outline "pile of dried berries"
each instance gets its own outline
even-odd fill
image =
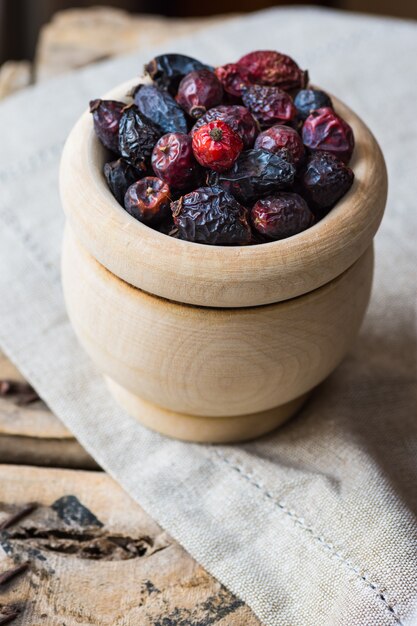
[[[348,164],[354,148],[354,137],[351,127],[334,111],[331,99],[325,92],[308,87],[308,75],[289,56],[273,51],[254,51],[235,62],[214,68],[192,58],[178,54],[162,54],[145,65],[145,71],[153,84],[140,84],[132,91],[130,104],[108,100],[94,100],[90,104],[96,135],[112,155],[104,167],[104,174],[112,194],[131,216],[164,234],[188,241],[216,245],[243,245],[264,243],[293,236],[305,230],[324,217],[352,185],[354,175]]]

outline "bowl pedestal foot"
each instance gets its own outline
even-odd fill
[[[146,427],[169,437],[197,443],[230,443],[248,440],[261,436],[275,429],[286,421],[298,411],[307,399],[311,392],[307,393],[284,404],[262,412],[245,415],[222,417],[215,417],[195,416],[173,412],[148,402],[127,390],[109,377],[104,378],[113,397],[124,410]]]

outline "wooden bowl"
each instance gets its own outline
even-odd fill
[[[309,392],[335,369],[354,339],[364,316],[371,289],[373,266],[372,241],[381,220],[386,200],[387,179],[383,157],[372,134],[354,113],[335,99],[336,110],[352,125],[357,142],[351,164],[356,178],[351,190],[323,220],[302,234],[280,241],[249,247],[206,246],[173,239],[143,225],[128,215],[112,196],[101,173],[107,154],[94,135],[91,114],[83,114],[67,140],[61,163],[61,195],[68,222],[63,246],[62,277],[68,312],[79,340],[107,379],[112,394],[123,407],[145,425],[167,435],[193,441],[226,442],[247,439],[272,430],[299,409]],[[137,81],[130,81],[105,96],[121,100]]]

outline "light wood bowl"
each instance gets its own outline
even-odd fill
[[[91,116],[86,112],[75,125],[66,143],[61,164],[61,194],[67,221],[62,260],[63,285],[69,316],[82,345],[105,376],[113,396],[131,414],[147,426],[168,435],[192,441],[227,442],[248,439],[272,430],[298,410],[311,390],[331,373],[352,345],[365,313],[372,285],[373,261],[372,241],[382,217],[386,200],[387,180],[383,157],[372,134],[353,112],[336,100],[336,109],[352,125],[357,142],[351,165],[356,179],[350,191],[323,220],[305,232],[282,241],[247,247],[207,246],[176,240],[151,229],[129,216],[112,197],[101,172],[107,154],[94,135]],[[105,95],[120,100],[137,81],[131,81]]]

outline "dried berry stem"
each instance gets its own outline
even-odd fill
[[[0,615],[0,626],[7,624],[11,622],[19,616],[19,612],[15,610],[12,610],[6,614]]]
[[[214,128],[212,128],[209,133],[211,138],[215,141],[221,141],[223,137],[223,133],[221,129],[216,127]]]
[[[23,507],[18,511],[10,516],[0,523],[0,532],[10,527],[28,515],[36,509],[38,505],[35,503],[29,503]]]
[[[0,574],[0,586],[4,585],[16,577],[21,575],[27,570],[29,566],[29,562],[25,562]]]

